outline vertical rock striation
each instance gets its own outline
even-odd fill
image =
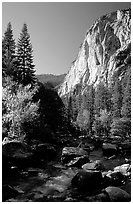
[[[62,97],[70,93],[73,94],[80,85],[82,94],[85,90],[87,85],[93,84],[96,88],[97,83],[98,85],[101,80],[105,83],[109,84],[113,75],[119,69],[117,65],[117,55],[118,57],[122,51],[126,53],[127,49],[130,53],[130,45],[131,41],[130,37],[131,33],[131,9],[125,10],[119,10],[103,16],[98,19],[87,32],[84,40],[79,50],[77,58],[73,63],[65,78],[63,83],[60,86],[58,90],[59,95]],[[127,57],[125,55],[122,63],[124,63]],[[121,73],[122,75],[122,70]]]

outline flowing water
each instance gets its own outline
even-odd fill
[[[18,202],[36,202],[59,201],[57,202],[66,201],[84,201],[83,198],[83,194],[79,193],[77,189],[72,186],[71,185],[71,180],[74,176],[74,175],[80,170],[75,167],[68,168],[68,167],[63,166],[60,162],[56,161],[52,161],[46,164],[44,163],[38,168],[32,167],[25,169],[22,170],[17,173],[14,173],[12,176],[4,178],[3,183],[5,185],[9,185],[15,189],[16,189],[18,193],[16,196],[10,197],[6,196],[8,197],[3,201]],[[119,165],[124,164],[125,160],[121,157],[117,157],[113,159],[108,159],[103,157],[101,149],[98,149],[91,152],[90,156],[90,160],[94,161],[98,159],[102,161],[105,166],[107,170],[113,170],[113,168]]]

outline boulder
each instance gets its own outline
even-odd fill
[[[85,156],[89,156],[88,152],[84,150],[82,149],[84,148],[74,147],[64,147],[62,151],[61,161],[64,163],[68,163],[72,160],[77,157]]]
[[[74,158],[74,159],[70,161],[67,165],[69,167],[73,167],[71,166],[75,167],[78,167],[79,168],[84,164],[87,162],[89,162],[89,157],[85,155],[83,156]]]
[[[117,153],[117,146],[115,144],[107,143],[103,143],[102,147],[103,155],[106,156],[110,156],[118,154]]]
[[[18,165],[22,166],[30,163],[33,157],[33,152],[31,148],[26,143],[19,141],[14,140],[10,141],[7,141],[3,143],[2,144],[2,158],[4,162],[4,160],[10,162],[11,162],[12,165]]]
[[[91,171],[80,170],[73,178],[71,182],[72,184],[82,191],[84,191],[91,192],[96,190],[97,188],[98,190],[101,185],[102,179],[102,175],[100,171],[93,171],[89,170]]]
[[[104,171],[105,170],[105,166],[103,164],[100,160],[96,160],[96,161],[89,163],[84,164],[82,167],[85,171],[91,170],[95,170]]]
[[[121,154],[127,155],[131,155],[131,141],[129,140],[127,140],[119,144],[119,147],[121,151]]]
[[[129,194],[125,191],[118,187],[117,187],[110,186],[105,189],[105,190],[108,194],[111,202],[127,202],[131,201],[131,198]]]
[[[130,176],[131,174],[131,165],[129,164],[123,164],[123,165],[115,167],[114,170],[115,172],[119,172],[123,175],[126,176]]]
[[[124,177],[120,172],[112,172],[108,171],[110,172],[105,175],[107,176],[104,176],[104,184],[106,180],[106,186],[110,186],[108,185],[115,186],[119,186],[123,184],[125,178]]]
[[[55,147],[51,144],[47,143],[41,143],[43,144],[38,144],[35,149],[34,152],[35,157],[37,157],[39,159],[53,159],[57,154]]]
[[[129,181],[129,182],[121,186],[121,190],[122,189],[127,192],[127,193],[131,195],[131,181]]]
[[[6,184],[2,186],[2,202],[6,201],[7,199],[12,198],[18,195],[20,193],[18,191],[9,185]]]
[[[89,196],[85,197],[85,200],[84,198],[85,202],[109,202],[110,200],[110,199],[107,193],[106,192],[102,192],[98,194],[93,196]]]

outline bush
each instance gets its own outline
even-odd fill
[[[113,135],[126,136],[127,134],[130,135],[131,133],[131,123],[130,119],[126,118],[117,118],[115,119],[114,119],[112,124],[111,127],[111,134]]]
[[[106,111],[107,110],[103,110],[100,112],[100,116],[98,116],[100,117],[96,116],[93,126],[94,132],[95,130],[96,135],[100,136],[105,135],[105,136],[109,136],[111,124],[111,119],[112,121],[111,116],[111,114]]]
[[[25,86],[25,87],[21,85],[16,84],[16,82],[13,82],[11,78],[6,78],[4,82],[2,94],[2,114],[3,112],[2,121],[2,126],[7,129],[7,135],[9,139],[11,139],[24,140],[27,135],[28,137],[28,133],[32,132],[33,127],[38,123],[39,114],[38,113],[39,105],[39,101],[35,103],[32,99],[35,94],[37,90],[37,87],[31,89],[31,85]]]

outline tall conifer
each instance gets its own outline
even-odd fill
[[[18,67],[18,75],[20,83],[24,84],[22,85],[33,84],[35,81],[35,68],[34,70],[35,65],[33,63],[33,57],[32,53],[33,51],[32,46],[30,40],[30,36],[28,32],[27,26],[28,25],[24,24],[22,30],[21,34],[20,32],[20,37],[18,41],[17,47],[17,51]]]
[[[120,80],[117,78],[116,79],[115,84],[114,84],[112,96],[113,110],[113,116],[118,118],[121,117],[122,100],[122,89]]]
[[[122,116],[127,118],[131,118],[131,75],[129,75],[127,82],[127,83],[124,93],[123,97],[122,110]]]
[[[12,76],[14,73],[16,65],[16,61],[15,50],[16,46],[15,48],[15,41],[13,37],[13,35],[12,26],[10,22],[9,22],[7,26],[7,30],[5,31],[4,36],[2,40],[2,73],[3,77],[6,76]]]

